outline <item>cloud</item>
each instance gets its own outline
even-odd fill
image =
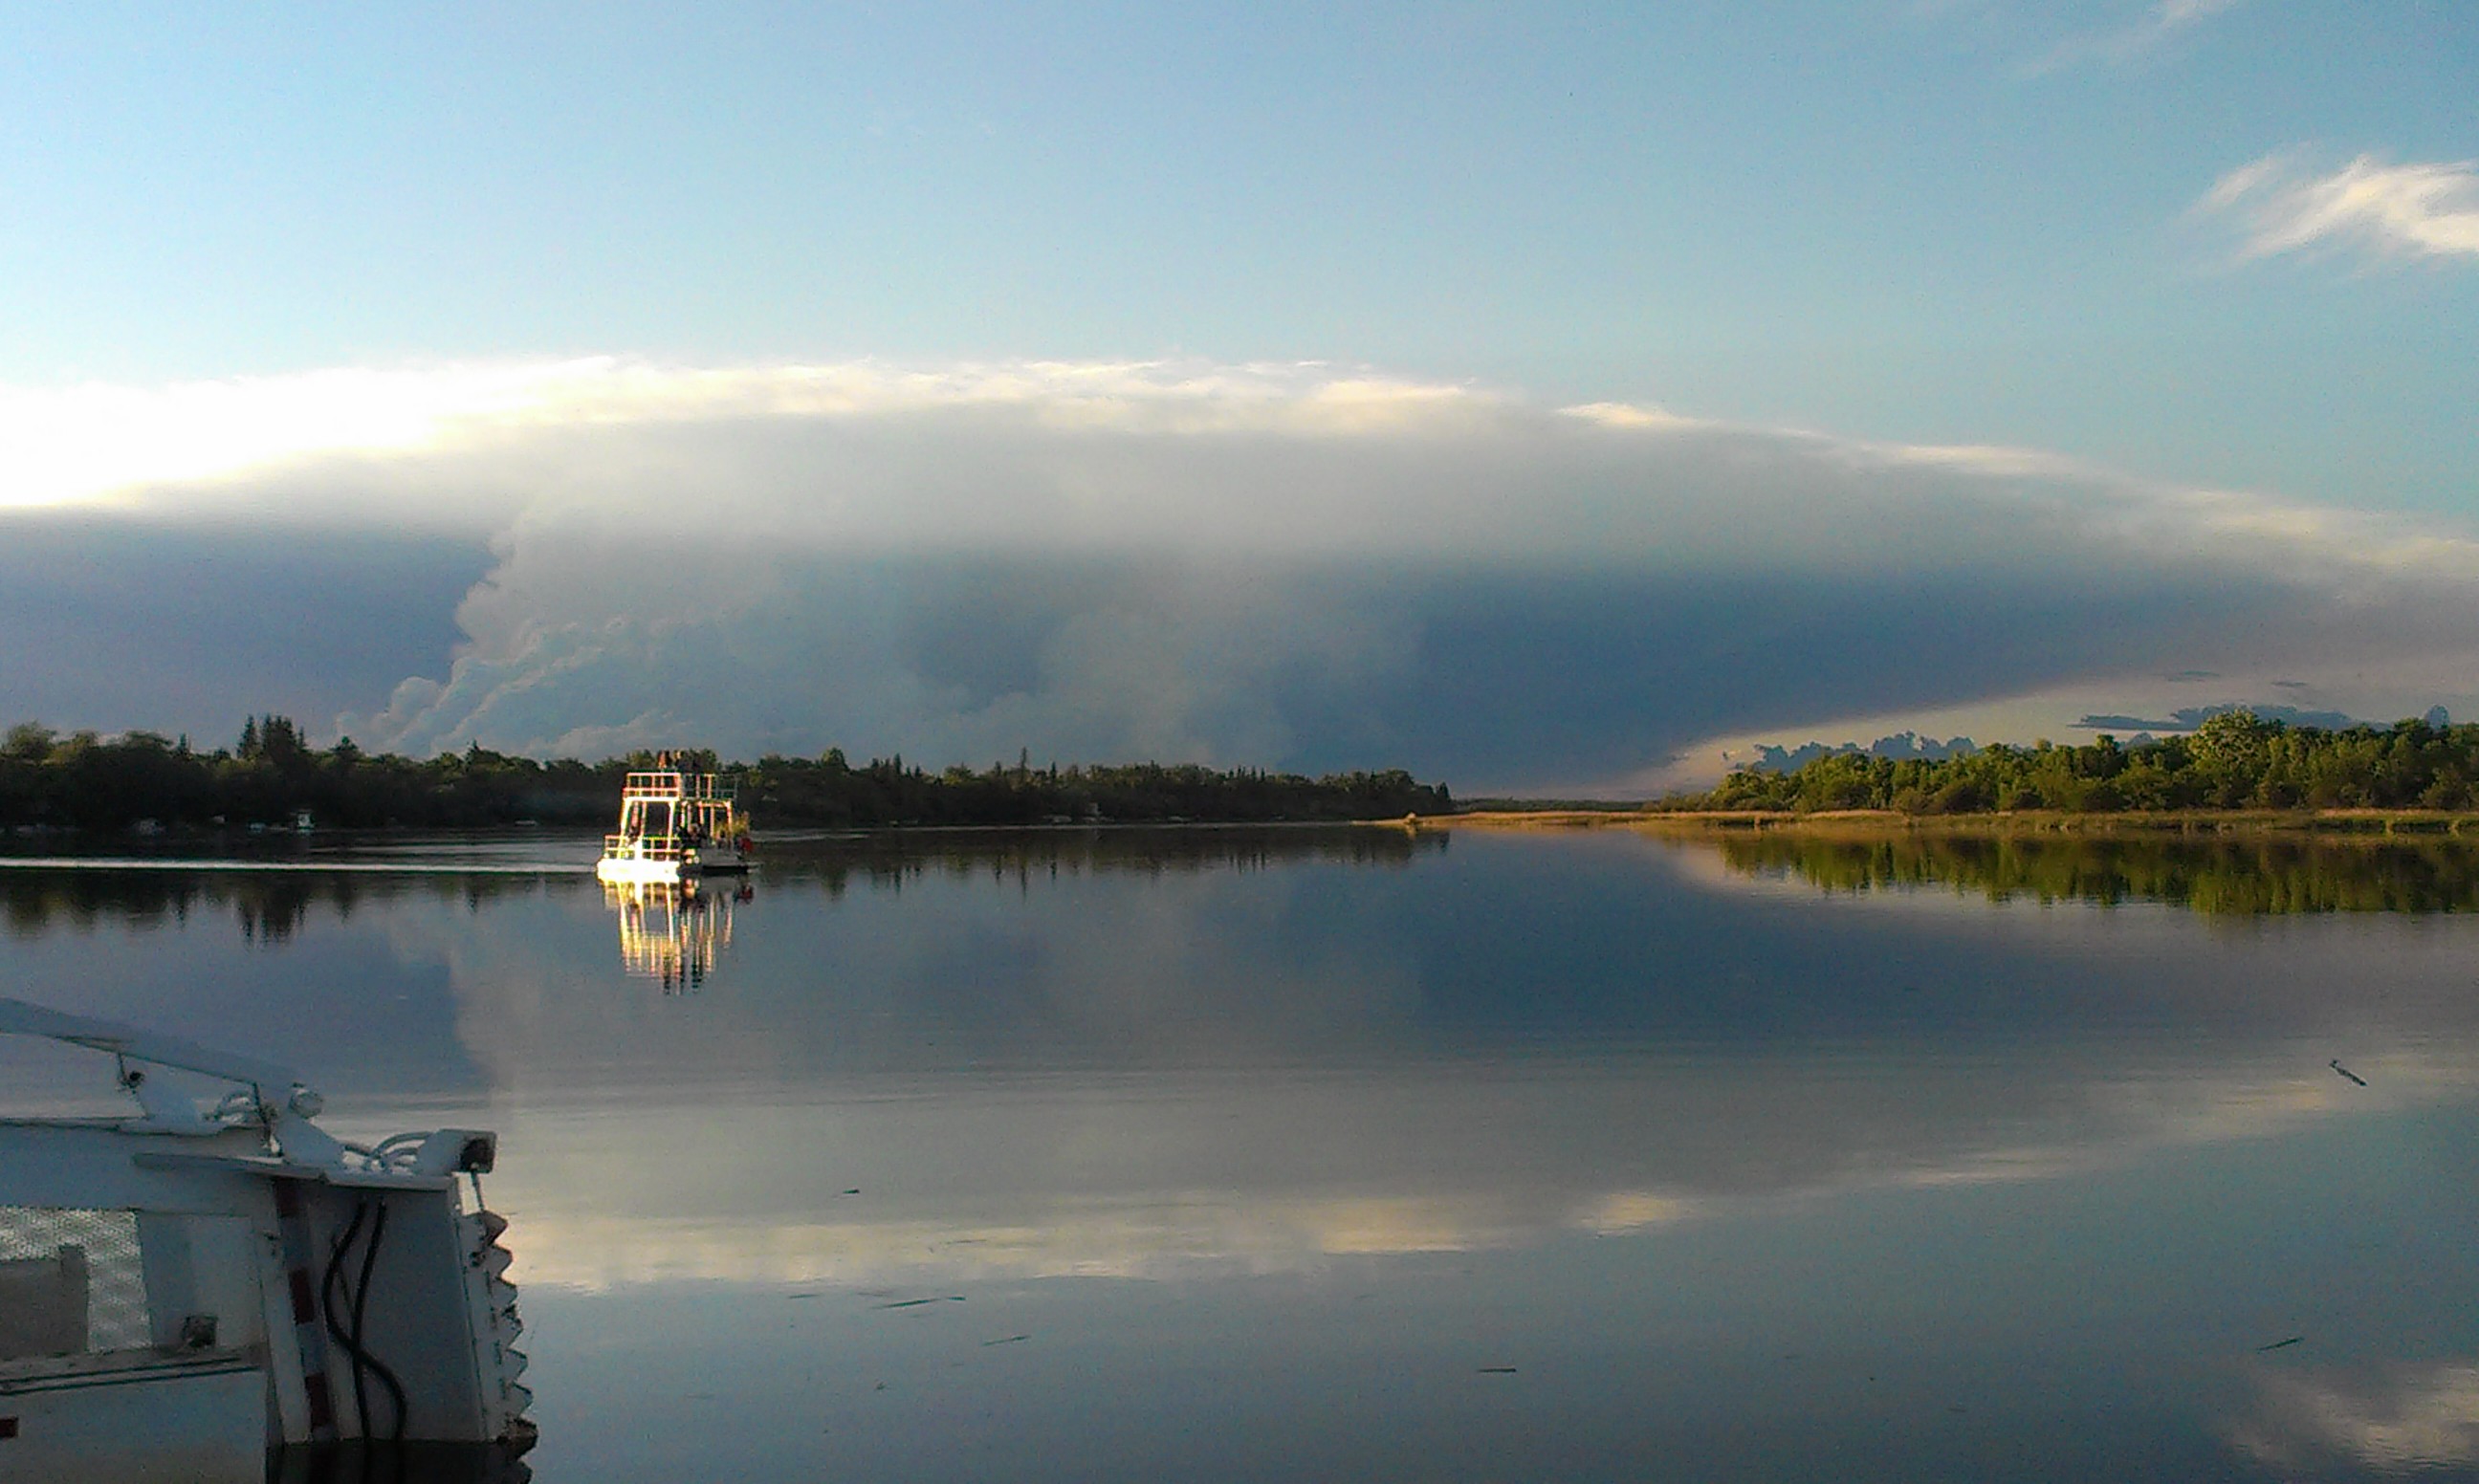
[[[1544,407],[1512,394],[1315,365],[1228,367],[1188,363],[679,367],[600,360],[316,376],[99,397],[136,419],[122,435],[150,451],[141,479],[69,456],[92,431],[64,417],[41,459],[54,510],[18,512],[19,524],[102,517],[266,532],[407,532],[490,556],[455,609],[456,652],[377,686],[336,723],[368,747],[601,753],[689,737],[729,751],[896,753],[927,762],[1148,756],[1318,768],[1401,762],[1472,787],[1615,778],[1700,736],[2205,666],[2240,674],[2460,652],[2479,623],[2479,547],[2463,537],[2253,494],[2145,480],[2035,449],[1892,444],[1716,422],[1635,404]],[[156,573],[197,609],[150,647],[166,666],[265,600]],[[33,429],[64,393],[2,393],[0,421]],[[266,436],[210,437],[199,410],[231,399]],[[391,421],[356,406],[409,391],[419,413]],[[356,574],[339,571],[320,589],[349,603]],[[144,661],[108,678],[142,695]]]
[[[2112,31],[2072,38],[2057,45],[2032,69],[2035,74],[2055,71],[2084,63],[2127,64],[2148,57],[2223,13],[2236,9],[2243,0],[2158,0],[2135,21]]]
[[[0,674],[12,722],[33,718],[69,729],[189,731],[202,748],[229,744],[245,715],[270,709],[321,724],[346,708],[365,707],[414,669],[444,664],[460,637],[453,616],[456,603],[494,564],[483,540],[358,529],[305,529],[281,534],[227,524],[115,520],[83,513],[64,518],[0,512],[0,629],[10,636]]]
[[[2172,733],[2192,731],[2213,716],[2245,710],[2262,720],[2290,726],[2335,730],[2376,724],[2365,722],[2338,711],[2303,709],[2290,705],[2236,702],[2179,708],[2165,718],[2148,718],[2124,712],[2084,714],[2073,725],[2082,729],[2133,730]]]
[[[872,362],[697,369],[595,357],[571,360],[447,365],[391,370],[345,369],[141,388],[88,384],[59,389],[0,389],[0,441],[12,449],[12,475],[0,506],[34,508],[85,505],[145,511],[176,507],[313,521],[358,513],[397,525],[482,525],[529,499],[548,468],[503,462],[531,434],[791,420],[858,422],[969,409],[997,423],[1013,420],[1054,430],[1165,434],[1370,432],[1406,424],[1443,408],[1487,406],[1493,399],[1466,389],[1341,372],[1322,365],[1251,366],[1033,362],[904,370]],[[388,480],[399,460],[448,461],[480,454],[494,476],[414,491]],[[344,474],[355,486],[353,510],[283,480],[284,472]]]
[[[2479,161],[2390,165],[2365,153],[2326,175],[2305,168],[2295,153],[2273,153],[2228,172],[2198,201],[2198,214],[2233,219],[2241,234],[2240,258],[2250,260],[2296,252],[2352,250],[2376,259],[2479,259]]]

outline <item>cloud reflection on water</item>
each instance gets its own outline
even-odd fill
[[[2355,1371],[2321,1367],[2301,1373],[2268,1369],[2259,1380],[2259,1406],[2233,1428],[2233,1440],[2243,1452],[2296,1478],[2327,1475],[2336,1462],[2344,1460],[2390,1472],[2433,1471],[2479,1464],[2479,1361],[2456,1359]]]
[[[1578,1235],[1620,1236],[1709,1219],[1759,1217],[1868,1192],[2095,1178],[2176,1150],[2287,1137],[2321,1120],[2466,1101],[2479,1083],[2479,1060],[2387,1060],[2382,1096],[2344,1097],[2292,1065],[2162,1067],[2139,1079],[2035,1069],[2036,1052],[2005,1063],[1930,1066],[1892,1054],[1864,1065],[1690,1068],[1651,1062],[1532,1079],[1405,1072],[1306,1082],[1286,1076],[1181,1098],[1141,1081],[999,1092],[945,1081],[827,1088],[798,1107],[648,1106],[626,1117],[575,1108],[520,1119],[502,1132],[528,1154],[495,1184],[527,1218],[526,1281],[589,1289],[685,1279],[848,1284],[1073,1275],[1137,1277],[1316,1270],[1340,1255],[1521,1249]],[[1883,1081],[1910,1084],[1917,1101],[1886,1099]]]
[[[403,924],[402,951],[450,960],[468,1044],[511,1102],[537,1248],[531,1279],[594,1288],[655,1276],[860,1284],[945,1277],[1302,1270],[1347,1252],[1505,1249],[1878,1190],[2089,1177],[2162,1150],[2278,1137],[2325,1119],[2465,1100],[2479,1081],[2468,1005],[2450,985],[2460,948],[2399,920],[2285,931],[2240,944],[2174,910],[1908,912],[1843,912],[1813,941],[1786,941],[1786,906],[1702,876],[1703,853],[1611,841],[1466,842],[1434,870],[1483,852],[1503,896],[1495,920],[1312,870],[1115,879],[992,859],[851,878],[821,918],[812,876],[768,881],[732,987],[665,1025],[591,988],[600,971],[536,932],[445,920],[427,947]],[[1549,918],[1621,965],[1637,997],[1567,1019],[1551,982],[1512,978]],[[1792,980],[1836,1011],[1756,1030],[1704,1020],[1701,1002]],[[1577,853],[1631,884],[1599,903],[1521,889],[1532,871],[1559,885]],[[2330,986],[2380,950],[2397,978],[2372,1014]],[[1655,981],[1686,938],[1774,949],[1707,958],[1666,989]],[[2324,1065],[2327,1046],[2346,1049],[2372,1087],[2349,1087]],[[615,1069],[646,1081],[626,1115],[607,1106]],[[2004,981],[2032,978],[2031,999],[2068,1003],[2009,1004]],[[785,951],[833,965],[789,978]]]
[[[1306,1270],[1344,1254],[1511,1249],[1887,1191],[2087,1178],[2167,1150],[2275,1139],[2332,1118],[2466,1102],[2479,1080],[2479,1011],[2462,990],[2463,939],[2446,920],[2392,916],[2261,925],[2238,939],[2182,910],[1923,898],[1897,873],[1865,898],[1778,892],[1764,858],[1620,836],[1524,839],[1264,832],[812,842],[772,857],[719,973],[684,1001],[615,971],[611,908],[590,883],[215,878],[10,878],[13,931],[38,942],[61,912],[89,934],[122,920],[137,945],[233,917],[254,932],[212,934],[239,973],[195,951],[227,1021],[256,999],[308,1065],[396,1061],[379,1101],[479,1098],[515,1153],[494,1184],[525,1215],[527,1278],[587,1289],[684,1278],[870,1284],[904,1277]],[[394,968],[414,1002],[452,1015],[458,1058],[407,1070],[410,1036],[376,1049],[298,1011],[270,953]],[[2383,994],[2336,994],[2374,961],[2387,965]],[[2286,857],[2223,857],[2213,870],[2274,870]],[[2347,1086],[2324,1064],[2340,1051],[2372,1086]]]
[[[59,1003],[298,1062],[330,1092],[330,1124],[347,1135],[425,1122],[497,1127],[503,1159],[489,1182],[532,1303],[548,1461],[590,1477],[657,1476],[633,1448],[676,1420],[713,1472],[815,1477],[830,1447],[856,1472],[958,1473],[986,1445],[1064,1460],[1098,1434],[1191,1457],[1282,1416],[1304,1419],[1282,1446],[1353,1477],[1372,1436],[1425,1439],[1424,1472],[1541,1473],[1460,1452],[1537,1436],[1540,1458],[1674,1456],[1702,1476],[1796,1477],[1855,1458],[1883,1477],[2112,1476],[2133,1456],[2165,1476],[2366,1471],[2460,1448],[2466,1308],[2479,1041],[2466,914],[2209,914],[2155,902],[1954,892],[1931,881],[1830,891],[1632,834],[1522,836],[1176,832],[831,843],[770,855],[703,994],[668,997],[613,957],[614,914],[587,877],[482,883],[272,885],[218,877],[184,895],[0,871],[14,915],[2,950]],[[1490,1414],[1465,1390],[1493,1366],[1520,1368]],[[676,1396],[734,1387],[698,1421]]]

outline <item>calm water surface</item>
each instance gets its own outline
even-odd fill
[[[1532,835],[1189,832],[955,838],[942,843],[782,842],[747,888],[683,902],[610,897],[580,871],[593,842],[543,836],[386,853],[404,871],[0,869],[0,965],[11,993],[294,1062],[321,1086],[340,1133],[473,1123],[503,1135],[489,1202],[511,1216],[543,1441],[528,1461],[545,1481],[863,1478],[2329,1478],[2479,1476],[2479,871],[2448,847],[1968,846]],[[0,1104],[105,1103],[89,1063],[9,1047]]]

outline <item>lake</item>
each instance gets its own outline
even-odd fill
[[[382,846],[321,845],[239,869],[24,865],[0,871],[0,991],[289,1062],[320,1086],[339,1133],[470,1124],[501,1134],[488,1203],[510,1217],[542,1442],[527,1459],[537,1480],[1271,1478],[2329,1479],[2479,1475],[2479,857],[2451,842],[1719,838],[1363,829],[1044,832],[772,841],[755,876],[681,900],[608,893],[587,875],[594,840],[531,832]],[[89,1062],[5,1045],[0,1101],[15,1112],[116,1106]]]

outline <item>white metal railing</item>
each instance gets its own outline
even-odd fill
[[[737,790],[724,784],[713,775],[674,772],[628,773],[624,780],[624,800],[678,800],[705,803],[730,804]]]
[[[626,773],[624,781],[621,831],[604,836],[604,857],[676,863],[693,858],[701,848],[729,843],[745,827],[736,809],[736,789],[722,784],[714,775],[670,770]]]

